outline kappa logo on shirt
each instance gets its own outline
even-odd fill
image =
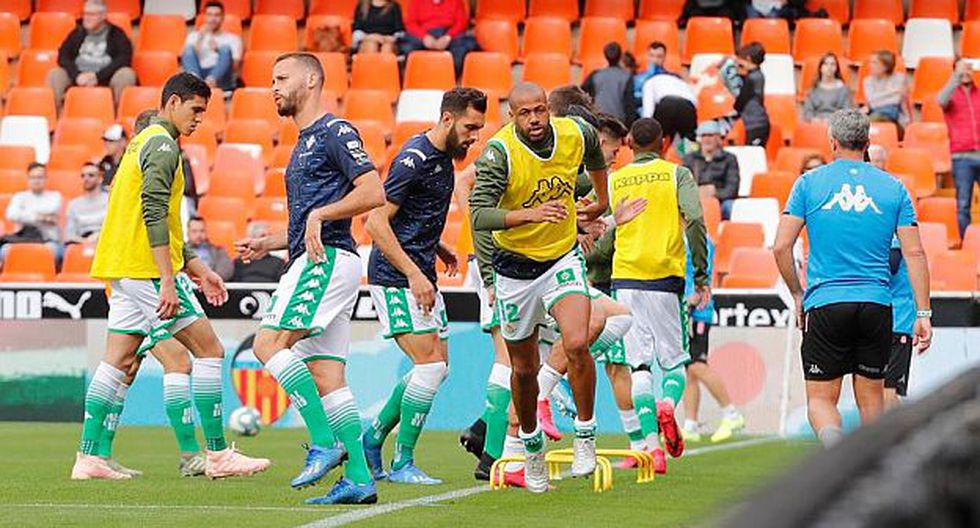
[[[316,140],[315,136],[311,136],[307,138],[305,146],[306,150],[310,149],[315,145],[316,141]]]
[[[574,190],[573,186],[558,176],[553,176],[549,178],[538,179],[537,186],[529,199],[521,205],[525,208],[529,208],[536,207],[546,202],[560,199],[568,195],[573,194]]]
[[[831,200],[822,207],[823,210],[832,210],[836,204],[843,212],[849,212],[852,210],[857,213],[862,213],[870,207],[876,214],[881,214],[880,210],[877,206],[872,198],[866,194],[865,189],[863,185],[856,185],[853,193],[850,184],[845,183],[841,185],[841,190],[833,195]]]
[[[406,156],[407,157],[400,159],[400,163],[405,166],[412,169],[415,169],[415,164],[414,160],[410,157]]]
[[[158,149],[159,152],[172,152],[172,148],[170,147],[169,143],[162,143]]]
[[[346,124],[342,124],[344,125],[339,126],[337,130],[336,135],[339,137],[350,133],[354,131],[352,127]]]

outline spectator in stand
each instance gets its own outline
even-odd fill
[[[234,262],[234,270],[231,280],[233,282],[243,282],[266,283],[278,282],[284,269],[284,261],[280,258],[268,254],[259,259],[253,259],[246,264],[239,256]],[[261,222],[253,222],[248,225],[248,238],[255,239],[267,236],[271,233],[268,223]]]
[[[721,17],[731,19],[734,24],[740,25],[745,17],[745,11],[744,0],[686,0],[678,24],[683,26],[690,17]]]
[[[655,41],[649,45],[647,52],[647,69],[634,75],[633,82],[633,92],[635,100],[638,102],[642,100],[642,93],[645,82],[655,75],[667,72],[665,65],[667,54],[667,47],[663,42]]]
[[[354,14],[353,31],[352,37],[354,50],[359,53],[397,53],[397,41],[404,33],[404,28],[400,4],[392,0],[359,0]]]
[[[691,171],[698,185],[702,195],[712,197],[719,201],[722,213],[722,218],[727,220],[730,216],[732,205],[738,194],[739,182],[739,168],[737,158],[732,154],[723,149],[721,126],[715,121],[705,121],[697,127],[697,138],[700,149],[685,156],[682,164]]]
[[[11,199],[6,210],[6,220],[17,225],[17,231],[2,238],[3,246],[0,250],[0,261],[6,257],[9,243],[38,243],[43,242],[49,244],[56,255],[56,259],[60,261],[62,251],[58,221],[63,198],[59,192],[45,190],[47,174],[45,165],[33,161],[27,168],[27,190],[15,193]]]
[[[896,56],[892,51],[882,50],[871,55],[869,62],[869,75],[862,81],[867,104],[861,107],[862,111],[868,115],[872,121],[885,121],[892,122],[902,128],[910,121],[910,114],[907,104],[908,89],[906,75],[895,71],[896,65]]]
[[[766,146],[770,132],[770,123],[768,114],[764,105],[765,79],[760,67],[765,58],[765,48],[758,42],[752,42],[738,49],[736,56],[738,73],[742,80],[741,88],[734,101],[734,108],[741,118],[745,127],[746,145]]]
[[[826,161],[822,155],[818,154],[810,154],[804,158],[801,164],[800,172],[801,174],[817,168],[826,164]]]
[[[807,122],[818,121],[827,121],[831,114],[839,110],[849,108],[853,106],[852,96],[850,90],[844,82],[841,73],[840,63],[835,53],[827,53],[820,59],[818,75],[804,101],[803,120]]]
[[[877,168],[884,171],[886,170],[887,154],[887,149],[880,145],[872,144],[867,148],[868,163]]]
[[[229,92],[235,88],[235,66],[242,59],[242,44],[240,36],[221,30],[224,17],[224,7],[221,2],[212,0],[205,3],[203,26],[193,31],[187,36],[181,56],[181,63],[185,71],[192,73],[205,80],[210,87],[217,87]]]
[[[83,194],[69,201],[66,212],[66,222],[64,239],[66,244],[94,244],[97,240],[106,214],[108,203],[108,192],[100,185],[100,168],[94,163],[89,162],[83,165],[81,175]]]
[[[582,86],[583,90],[590,95],[598,110],[611,115],[622,121],[628,126],[637,118],[632,85],[632,73],[621,66],[622,54],[622,48],[618,43],[612,42],[605,45],[603,49],[604,56],[607,62],[607,67],[595,70],[588,75]]]
[[[211,244],[208,239],[205,219],[199,216],[192,216],[188,222],[187,239],[186,247],[200,258],[224,280],[229,280],[233,274],[234,266],[225,249]]]
[[[57,106],[60,109],[66,91],[72,86],[90,87],[107,86],[112,89],[116,103],[119,102],[123,89],[136,84],[136,73],[131,67],[132,53],[132,46],[126,34],[122,29],[107,22],[106,5],[100,0],[86,0],[83,9],[82,22],[68,35],[61,45],[58,52],[58,67],[53,69],[48,73],[47,82],[54,92]]]
[[[469,22],[469,14],[463,0],[413,0],[407,9],[404,19],[406,32],[399,45],[405,54],[418,50],[448,50],[453,56],[457,77],[461,73],[465,56],[469,52],[477,49],[476,40],[467,33]]]
[[[660,123],[663,129],[664,137],[675,142],[675,135],[692,142],[696,140],[697,118],[697,112],[696,107],[697,97],[692,86],[678,75],[664,71],[649,78],[643,85],[641,117],[652,117]],[[683,142],[674,143],[682,147]]]
[[[99,161],[97,165],[102,174],[102,185],[107,188],[110,186],[123,155],[127,144],[127,139],[126,134],[122,126],[118,124],[114,124],[107,128],[102,137],[106,155]],[[148,111],[154,114],[156,111]]]
[[[787,0],[748,0],[746,3],[746,18],[784,18],[788,19],[792,18],[791,9]]]
[[[971,222],[970,210],[974,184],[980,182],[980,91],[974,81],[969,63],[964,58],[957,58],[952,76],[936,98],[942,106],[950,140],[950,150],[952,154],[952,172],[956,189],[958,225],[961,237]]]

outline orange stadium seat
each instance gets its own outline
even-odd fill
[[[0,95],[4,94],[10,87],[11,82],[10,75],[10,67],[8,55],[4,52],[0,52]]]
[[[474,35],[481,50],[486,51],[503,53],[507,56],[509,61],[513,62],[518,59],[519,51],[519,38],[516,24],[507,20],[487,19],[477,21],[474,30]]]
[[[83,145],[67,144],[60,144],[52,147],[47,165],[48,169],[54,171],[67,171],[76,172],[80,171],[84,163],[90,161],[94,161],[88,147]]]
[[[284,15],[255,15],[252,19],[246,48],[252,51],[270,51],[289,52],[297,49],[299,39],[295,19]]]
[[[305,44],[305,49],[316,49],[316,37],[317,29],[323,27],[339,27],[341,32],[342,38],[344,43],[349,45],[352,40],[352,23],[349,15],[341,17],[330,15],[312,15],[307,18],[305,26],[303,41]]]
[[[921,242],[928,259],[931,259],[937,255],[948,250],[951,244],[949,239],[947,227],[942,223],[923,221],[919,221],[918,226]]]
[[[55,275],[55,257],[51,248],[44,243],[19,243],[10,245],[3,267],[3,271],[0,275],[0,282],[14,282],[23,281],[21,277],[25,277],[36,274],[42,277],[42,282],[51,281]]]
[[[486,121],[484,130],[491,130],[495,133],[502,125],[502,117],[500,105],[500,97],[508,95],[505,93],[498,92],[491,90],[485,90],[487,97],[487,104]]]
[[[81,17],[84,0],[36,0],[35,12],[55,12],[66,13],[77,19]]]
[[[27,182],[26,169],[26,164],[18,168],[0,168],[0,196],[8,196],[26,189]],[[6,207],[3,208],[3,217],[6,217]]]
[[[980,261],[980,224],[969,224],[963,236],[962,245],[962,250],[972,253]],[[980,266],[978,266],[978,273],[980,273]]]
[[[139,36],[135,50],[140,51],[166,51],[176,54],[181,53],[187,34],[187,23],[181,15],[155,14],[147,14],[141,18],[139,29]]]
[[[264,167],[261,159],[255,157],[252,153],[240,148],[229,142],[224,142],[217,148],[212,169],[212,181],[214,172],[224,172],[235,175],[240,181],[251,182],[247,186],[253,194],[259,194],[264,184]]]
[[[499,94],[505,94],[509,92],[512,86],[511,66],[508,57],[504,53],[488,52],[470,52],[465,58],[461,81],[461,86],[493,91]]]
[[[104,145],[101,138],[104,128],[100,120],[84,118],[62,118],[58,123],[55,129],[52,146],[65,145],[79,145],[87,148],[92,158],[101,158],[104,153]]]
[[[930,196],[936,193],[937,186],[931,153],[925,150],[909,148],[902,148],[889,151],[886,167],[889,172],[909,175],[913,178],[916,197]]]
[[[253,217],[255,210],[255,201],[256,195],[254,191],[254,181],[250,181],[245,175],[233,169],[216,169],[211,171],[210,176],[210,183],[206,197],[216,197],[235,198],[239,199],[245,208],[246,215],[250,218]]]
[[[819,71],[819,64],[822,56],[810,58],[802,61],[802,68],[797,89],[797,97],[801,102],[812,89],[814,83],[817,79]],[[845,85],[851,86],[851,72],[846,63],[840,63],[841,67],[840,71],[842,79]],[[844,60],[842,56],[838,56],[838,61]]]
[[[271,168],[265,171],[263,196],[269,198],[286,198],[285,170],[281,168]]]
[[[199,145],[206,151],[208,160],[213,160],[216,154],[217,146],[217,138],[216,140],[217,129],[209,122],[206,120],[199,124],[196,130],[189,136],[183,136],[180,140],[182,145]]]
[[[951,24],[958,24],[960,19],[959,14],[959,2],[956,0],[911,0],[908,18],[939,18],[949,20]]]
[[[637,20],[635,28],[633,54],[642,66],[646,67],[646,57],[649,46],[655,41],[663,42],[666,46],[668,55],[679,56],[681,50],[679,32],[676,23],[660,20]]]
[[[55,12],[37,12],[31,15],[29,29],[29,41],[28,48],[35,49],[57,50],[66,37],[76,26],[75,17],[67,13]]]
[[[522,76],[522,81],[533,82],[543,87],[546,91],[550,91],[557,87],[569,84],[571,81],[570,64],[567,56],[561,54],[547,53],[536,53],[526,55]]]
[[[751,277],[768,281],[768,287],[774,286],[778,278],[779,272],[771,252],[768,248],[754,247],[737,247],[733,250],[729,260],[730,264],[729,274],[738,277]]]
[[[933,153],[933,164],[935,172],[940,173],[950,172],[951,168],[950,141],[947,127],[945,123],[931,123],[915,122],[909,124],[905,130],[903,146],[907,148],[920,148]]]
[[[127,37],[132,41],[133,39],[133,35],[132,20],[128,13],[122,12],[107,12],[107,22],[118,27],[123,30]]]
[[[241,78],[246,86],[255,87],[269,87],[271,84],[273,66],[277,58],[282,53],[275,51],[248,51],[243,54]]]
[[[350,89],[355,90],[380,90],[385,92],[385,100],[390,104],[394,103],[397,99],[401,89],[400,84],[397,57],[391,54],[369,54],[362,53],[354,55],[352,62],[351,81]]]
[[[850,0],[807,0],[805,5],[808,10],[812,11],[816,11],[821,8],[825,9],[831,19],[835,20],[841,24],[847,24],[850,20]]]
[[[255,5],[255,14],[260,15],[282,15],[290,17],[296,20],[302,20],[305,16],[305,8],[303,0],[256,0]],[[353,10],[350,14],[353,15]]]
[[[964,22],[960,43],[961,56],[975,59],[980,57],[980,20]]]
[[[700,53],[720,53],[728,55],[734,54],[734,40],[731,19],[716,17],[692,17],[688,22],[686,33],[683,55],[684,62],[688,64],[693,56]]]
[[[225,101],[224,92],[219,88],[215,87],[211,89],[211,96],[208,102],[208,106],[203,117],[203,122],[208,123],[215,132],[220,131],[224,129],[227,118],[227,111]]]
[[[879,145],[885,148],[889,152],[899,147],[898,132],[898,127],[894,123],[885,121],[871,123],[869,138],[871,144]]]
[[[284,169],[287,167],[292,154],[293,145],[280,145],[275,146],[270,167],[276,169]]]
[[[704,87],[698,94],[698,101],[697,106],[699,119],[704,120],[716,119],[731,114],[733,110],[734,99],[727,89],[719,84],[715,84]]]
[[[18,61],[17,68],[17,76],[16,85],[23,87],[47,87],[47,76],[49,71],[57,67],[57,50],[43,50],[27,49],[22,52]]]
[[[904,25],[905,20],[903,0],[855,0],[852,24],[859,19],[884,19],[894,26],[899,26]]]
[[[347,92],[349,80],[347,70],[346,57],[343,53],[335,52],[329,53],[317,53],[316,55],[320,61],[323,67],[326,78],[324,84],[324,89],[335,93],[337,97],[341,97]]]
[[[801,167],[804,159],[809,156],[815,154],[822,154],[821,150],[810,148],[783,147],[777,154],[774,166],[770,168],[775,170],[789,172],[798,176],[801,172]]]
[[[750,193],[750,197],[757,198],[775,198],[778,200],[780,209],[784,207],[794,184],[796,180],[796,175],[791,172],[775,170],[756,174],[753,179]]]
[[[225,32],[234,34],[241,37],[243,33],[242,24],[242,19],[238,16],[229,12],[226,10],[220,29]],[[204,14],[198,14],[195,20],[195,28],[200,28],[204,22]]]
[[[805,18],[798,21],[795,32],[792,54],[796,63],[800,64],[809,59],[817,59],[829,52],[836,54],[840,60],[844,58],[844,39],[840,22],[830,19]]]
[[[921,104],[928,99],[934,99],[952,75],[953,67],[953,59],[945,57],[922,57],[919,61],[918,66],[914,73],[911,94],[911,101],[916,104]]]
[[[105,128],[115,121],[115,107],[112,92],[108,87],[81,87],[75,86],[68,89],[65,94],[62,116],[64,118],[90,118],[100,120]]]
[[[207,237],[209,242],[217,247],[224,248],[232,257],[234,253],[234,242],[242,238],[246,234],[237,230],[237,226],[233,221],[217,220],[213,220],[206,223]]]
[[[400,148],[409,139],[413,136],[426,131],[431,128],[432,128],[433,124],[429,122],[402,122],[396,124],[393,134],[392,143],[393,148]]]
[[[898,54],[899,50],[897,33],[891,21],[880,18],[873,19],[856,19],[850,22],[847,57],[854,62],[865,62],[870,55],[880,50],[888,50]]]
[[[952,197],[937,197],[933,196],[920,199],[917,204],[917,215],[919,220],[923,222],[935,222],[944,224],[947,229],[947,234],[950,248],[959,246],[960,242],[960,238],[956,214],[956,199]]]
[[[338,16],[350,19],[353,18],[354,12],[359,0],[312,0],[310,4],[309,15],[323,15]],[[405,6],[403,2],[403,11],[405,10]]]
[[[972,292],[977,290],[977,257],[973,253],[965,251],[947,251],[936,255],[930,263],[931,280],[937,285],[936,289],[942,291],[963,291]]]
[[[754,41],[760,42],[768,54],[790,54],[790,38],[789,27],[785,19],[754,18],[745,20],[740,39],[741,46],[743,46]]]
[[[394,116],[390,105],[382,103],[388,93],[380,90],[368,90],[352,89],[347,92],[345,100],[344,117],[349,120],[356,121],[374,121],[385,131],[392,131],[394,124]]]
[[[2,0],[0,3],[0,9],[4,12],[8,12],[16,16],[20,21],[25,22],[29,19],[33,11],[31,0]]]
[[[831,152],[828,137],[828,126],[826,122],[814,121],[812,122],[802,122],[798,123],[792,137],[791,146],[799,148],[808,148],[818,150],[823,156],[825,160],[831,160]]]
[[[4,114],[8,116],[15,115],[31,115],[44,117],[48,120],[49,130],[53,130],[57,121],[53,90],[46,87],[15,87],[8,92],[6,101]]]
[[[198,207],[198,214],[204,218],[209,222],[218,221],[226,221],[234,224],[236,232],[241,233],[245,233],[248,219],[246,208],[246,204],[241,198],[218,196],[205,196],[200,199]]]
[[[586,0],[584,8],[583,17],[607,17],[616,18],[628,22],[634,19],[634,0]]]
[[[253,144],[261,146],[264,160],[271,162],[273,151],[273,139],[276,129],[269,127],[269,123],[260,119],[233,119],[228,121],[223,138],[224,144],[233,144],[237,143],[246,144]]]
[[[942,108],[936,99],[928,99],[923,102],[921,110],[921,122],[945,123],[945,119]]]
[[[0,170],[6,170],[10,169],[15,170],[22,171],[26,170],[28,164],[35,160],[35,152],[33,147],[18,145],[0,145]],[[1,195],[5,191],[0,191]]]
[[[572,52],[572,39],[570,25],[565,19],[554,17],[532,17],[525,22],[523,56],[536,53],[559,53],[570,57]]]
[[[475,17],[477,21],[490,19],[497,20],[506,20],[514,24],[520,23],[524,20],[526,13],[526,2],[523,0],[478,0],[476,4]]]
[[[672,22],[676,22],[683,10],[684,0],[640,0],[637,16],[638,20],[662,20]]]
[[[624,21],[616,18],[590,18],[581,19],[577,60],[580,64],[595,60],[604,59],[603,50],[604,46],[611,42],[618,42],[624,51],[628,50],[627,29]]]
[[[227,17],[228,13],[235,16],[242,20],[247,20],[252,16],[251,0],[221,0]],[[206,6],[206,2],[200,2],[200,10],[202,14]],[[352,9],[350,13],[354,13]]]
[[[7,12],[0,12],[0,52],[6,53],[8,57],[15,57],[20,53],[21,47],[21,33],[20,20],[15,14]]]
[[[720,224],[716,247],[714,271],[719,275],[729,273],[732,255],[736,248],[744,247],[755,248],[764,248],[765,240],[763,226],[758,223],[742,223],[725,221]]]
[[[131,86],[124,89],[120,98],[119,107],[119,120],[130,135],[132,132],[135,119],[142,111],[159,108],[162,91],[162,87],[144,86]]]
[[[795,100],[793,96],[789,94],[771,94],[764,96],[765,106],[770,117],[772,124],[779,126],[782,136],[780,139],[785,142],[792,138],[796,130],[798,119],[798,113]]]
[[[276,133],[277,140],[279,144],[294,145],[298,142],[299,131],[297,126],[292,119],[284,119],[280,121],[278,130]]]
[[[964,21],[975,21],[980,20],[980,0],[966,0],[965,4],[964,17],[963,16]]]
[[[407,56],[404,79],[404,89],[428,89],[448,91],[456,86],[453,58],[449,51],[414,51]]]
[[[266,88],[244,88],[233,91],[229,119],[260,119],[266,121],[272,129],[277,129],[280,120],[271,91]]]
[[[181,147],[183,153],[188,160],[193,174],[195,185],[195,192],[199,195],[206,194],[210,183],[210,160],[207,150],[203,145],[190,143],[182,142]]]
[[[769,289],[774,287],[778,278],[774,278],[764,274],[760,274],[750,273],[746,274],[740,273],[730,273],[722,278],[720,282],[721,288],[738,289]]]
[[[62,264],[61,273],[83,274],[88,276],[95,253],[95,247],[87,244],[71,244],[66,246]]]
[[[380,172],[383,168],[385,164],[387,156],[385,140],[385,136],[391,127],[384,127],[379,121],[354,121],[354,125],[360,135],[364,149]]]
[[[700,200],[702,207],[707,233],[712,240],[717,241],[719,236],[719,226],[721,222],[721,213],[720,204],[718,200],[712,197],[701,196]],[[623,151],[628,149],[621,149]]]
[[[105,4],[108,12],[112,13],[116,12],[121,13],[125,13],[129,18],[129,20],[135,20],[139,18],[142,12],[140,0],[106,0]]]
[[[132,66],[136,73],[140,84],[147,86],[162,86],[172,76],[178,72],[178,55],[172,52],[166,51],[141,51],[134,52],[132,62]]]
[[[254,220],[260,221],[283,222],[288,222],[288,211],[285,196],[271,196],[267,195],[256,199]]]
[[[571,23],[576,22],[579,18],[579,8],[577,0],[530,0],[528,12],[528,17],[553,17],[562,18]]]

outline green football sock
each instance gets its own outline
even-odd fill
[[[632,373],[631,377],[632,383],[632,396],[635,409],[640,423],[640,427],[643,435],[653,447],[659,443],[658,437],[659,429],[657,418],[656,400],[653,393],[652,374],[644,369]]]
[[[86,394],[84,405],[84,414],[82,434],[80,442],[80,452],[85,455],[96,455],[105,424],[106,417],[110,412],[118,390],[125,377],[125,373],[105,362],[101,362],[94,373]]]
[[[382,446],[387,436],[399,422],[401,411],[401,406],[404,392],[409,380],[411,377],[411,371],[401,378],[392,391],[390,396],[374,421],[364,434],[372,446]]]
[[[222,358],[196,358],[193,362],[192,370],[193,390],[193,399],[201,419],[201,424],[205,439],[207,451],[220,451],[227,448],[223,425],[223,420],[221,386],[221,376]]]
[[[524,432],[523,430],[519,430],[519,435],[524,445],[524,447],[527,453],[538,453],[543,449],[545,444],[543,435],[540,427],[536,427],[535,431],[529,434]]]
[[[487,425],[484,443],[484,452],[495,459],[499,459],[502,455],[507,429],[509,424],[508,415],[508,410],[511,398],[511,393],[509,386],[511,371],[510,367],[495,362],[492,368],[487,387],[486,398],[486,408],[484,414],[484,419]]]
[[[276,354],[265,364],[265,368],[275,377],[305,422],[312,444],[323,447],[333,447],[336,443],[336,439],[328,421],[322,405],[316,404],[320,399],[317,387],[309,370],[290,350],[284,349]]]
[[[196,437],[195,425],[193,417],[190,386],[190,375],[182,373],[165,373],[164,378],[164,403],[169,422],[175,434],[180,452],[186,454],[200,453],[200,447]]]
[[[448,368],[445,362],[437,362],[418,365],[414,367],[411,379],[407,385],[402,399],[400,427],[396,440],[394,460],[392,464],[392,470],[400,469],[413,460],[414,450],[437,391]]]
[[[664,399],[668,400],[674,408],[682,399],[686,384],[686,377],[684,367],[681,366],[664,372],[662,383],[662,392]]]
[[[348,387],[344,387],[322,397],[321,408],[325,410],[330,426],[336,433],[346,450],[348,455],[345,471],[345,476],[356,484],[366,484],[372,481],[371,473],[368,467],[361,441],[361,428],[360,417],[354,401],[353,395]]]
[[[123,409],[126,392],[128,391],[129,385],[122,383],[117,390],[115,399],[105,419],[103,432],[99,442],[97,453],[99,457],[108,458],[112,457],[112,447],[121,414]]]

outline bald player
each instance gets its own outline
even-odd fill
[[[515,410],[520,421],[520,435],[527,451],[525,475],[528,491],[539,493],[549,489],[543,434],[537,423],[538,326],[544,326],[549,315],[556,320],[568,359],[569,376],[579,414],[574,430],[572,476],[586,476],[595,470],[595,366],[588,349],[588,326],[580,323],[590,319],[591,308],[583,257],[577,245],[576,216],[593,221],[607,209],[606,167],[597,132],[592,126],[577,118],[551,118],[544,89],[530,82],[516,85],[509,95],[511,122],[496,133],[477,162],[476,184],[470,198],[476,250],[491,260],[496,279],[485,277],[484,281],[493,280],[496,290],[496,305],[512,366],[511,386]],[[597,202],[576,209],[574,190],[578,170],[584,162],[597,192]]]

